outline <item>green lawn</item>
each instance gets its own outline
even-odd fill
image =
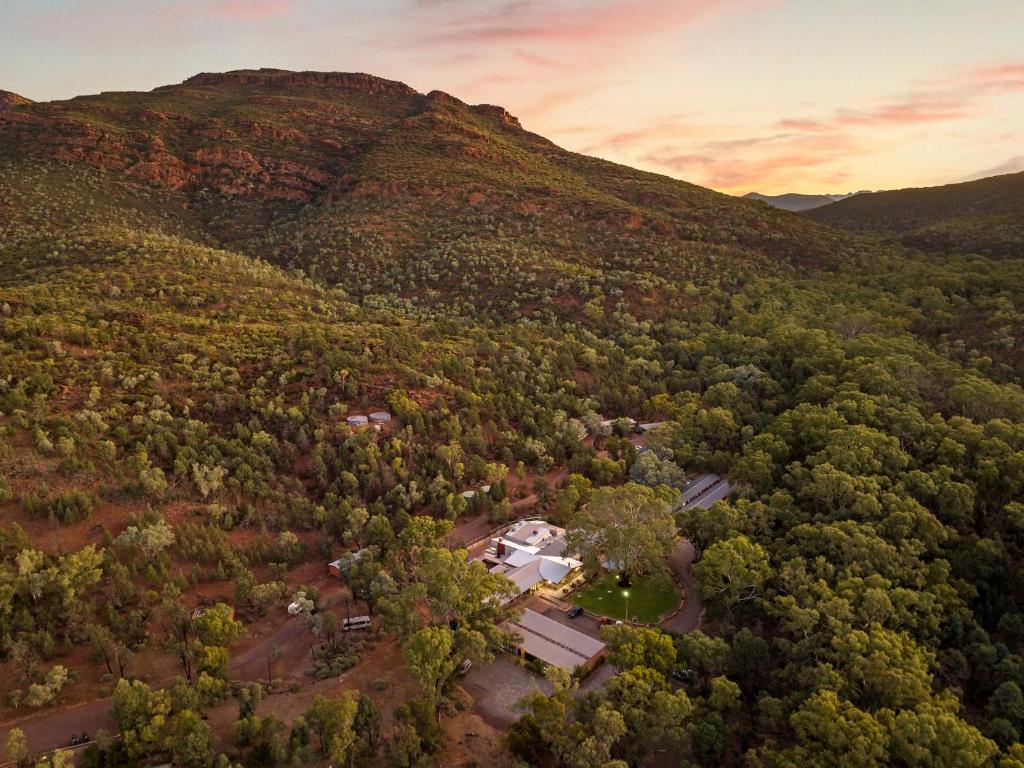
[[[630,621],[642,623],[657,623],[660,617],[678,606],[680,597],[679,592],[674,583],[668,576],[645,577],[633,577],[629,588],[622,588],[617,585],[618,573],[606,572],[573,595],[574,603],[593,613],[615,619],[626,619],[627,598]]]

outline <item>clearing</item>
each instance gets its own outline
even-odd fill
[[[619,619],[640,623],[656,624],[662,616],[678,606],[680,597],[678,590],[668,575],[633,577],[628,588],[619,587],[617,583],[618,573],[606,572],[571,596],[575,604],[595,614],[618,620]]]

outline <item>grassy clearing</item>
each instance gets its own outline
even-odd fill
[[[574,603],[593,613],[615,619],[627,619],[627,603],[629,620],[641,623],[656,623],[661,616],[675,608],[679,602],[679,591],[669,577],[664,575],[644,577],[633,577],[631,587],[622,588],[617,585],[617,573],[605,572],[588,586],[576,592],[573,597]]]

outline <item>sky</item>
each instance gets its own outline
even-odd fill
[[[524,126],[564,147],[733,193],[832,193],[941,184],[1024,170],[1024,0],[0,0],[0,87],[40,101],[111,90],[145,90],[180,81],[197,72],[264,67],[304,70],[361,71],[406,82],[420,91],[443,90],[468,102],[499,104],[520,118]]]

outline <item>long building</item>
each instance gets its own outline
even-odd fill
[[[526,609],[518,620],[506,622],[501,626],[504,631],[516,635],[519,639],[515,646],[516,652],[529,659],[537,659],[553,666],[559,667],[571,673],[579,670],[588,671],[599,663],[605,652],[604,643],[534,611]]]

